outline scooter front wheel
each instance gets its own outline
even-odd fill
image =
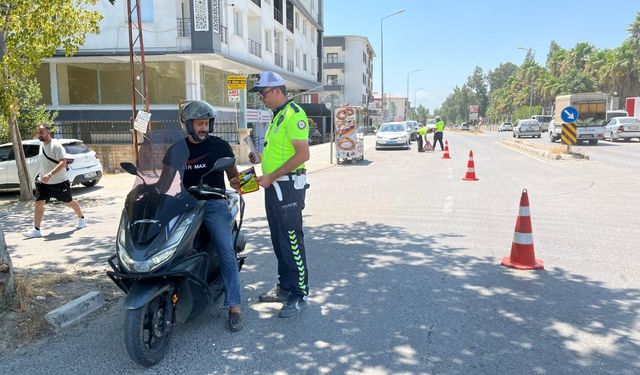
[[[173,317],[168,315],[172,314],[173,309],[168,306],[168,300],[166,294],[163,293],[156,297],[141,308],[135,309],[127,310],[125,318],[125,342],[127,351],[132,359],[141,366],[150,367],[160,362],[164,357],[168,349],[172,334],[172,327]]]

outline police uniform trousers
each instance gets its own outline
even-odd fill
[[[278,271],[280,287],[299,295],[308,295],[308,273],[304,239],[302,215],[307,187],[305,174],[297,175],[293,173],[278,178],[265,191],[265,209],[271,235],[272,244],[278,263]]]

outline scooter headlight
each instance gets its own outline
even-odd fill
[[[125,249],[124,244],[124,228],[121,226],[118,239],[118,255],[120,262],[127,270],[135,272],[149,272],[156,269],[171,259],[176,252],[183,237],[194,218],[196,214],[191,214],[184,219],[177,228],[171,232],[170,227],[173,225],[168,225],[166,231],[167,237],[167,241],[162,250],[157,253],[152,257],[144,261],[136,261],[131,258]]]

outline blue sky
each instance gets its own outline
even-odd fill
[[[572,48],[577,42],[588,42],[599,48],[616,48],[627,38],[627,28],[640,10],[640,0],[398,0],[394,1],[324,0],[324,21],[325,35],[362,35],[368,37],[377,55],[374,66],[374,91],[380,92],[380,19],[403,8],[406,12],[384,19],[384,66],[385,92],[407,96],[407,73],[417,69],[422,70],[410,75],[409,98],[431,109],[439,106],[455,86],[464,84],[476,65],[486,72],[505,62],[522,63],[527,53],[517,47],[534,48],[537,62],[544,65],[551,40],[555,40],[564,48]]]

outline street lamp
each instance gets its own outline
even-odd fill
[[[533,65],[531,68],[531,84],[530,93],[529,114],[529,118],[531,118],[532,112],[531,114],[532,108],[533,93],[534,87],[534,82]],[[536,51],[531,48],[517,47],[519,49],[528,51],[528,56],[530,53],[534,62],[535,60],[535,52]]]
[[[414,105],[415,107],[417,103],[416,94],[417,96],[417,91],[423,90],[423,87],[419,88],[414,90]]]
[[[405,107],[404,119],[406,122],[407,118],[407,112],[408,112],[410,108],[409,101],[409,78],[410,74],[421,71],[421,69],[416,69],[418,70],[414,70],[407,73],[407,85],[406,89],[407,93],[406,98],[407,103]]]
[[[404,12],[404,9],[400,9],[394,13],[385,16],[380,19],[381,35],[381,90],[382,112],[382,120],[384,123],[386,116],[385,108],[384,85],[384,61],[383,38],[383,20],[390,17]]]

